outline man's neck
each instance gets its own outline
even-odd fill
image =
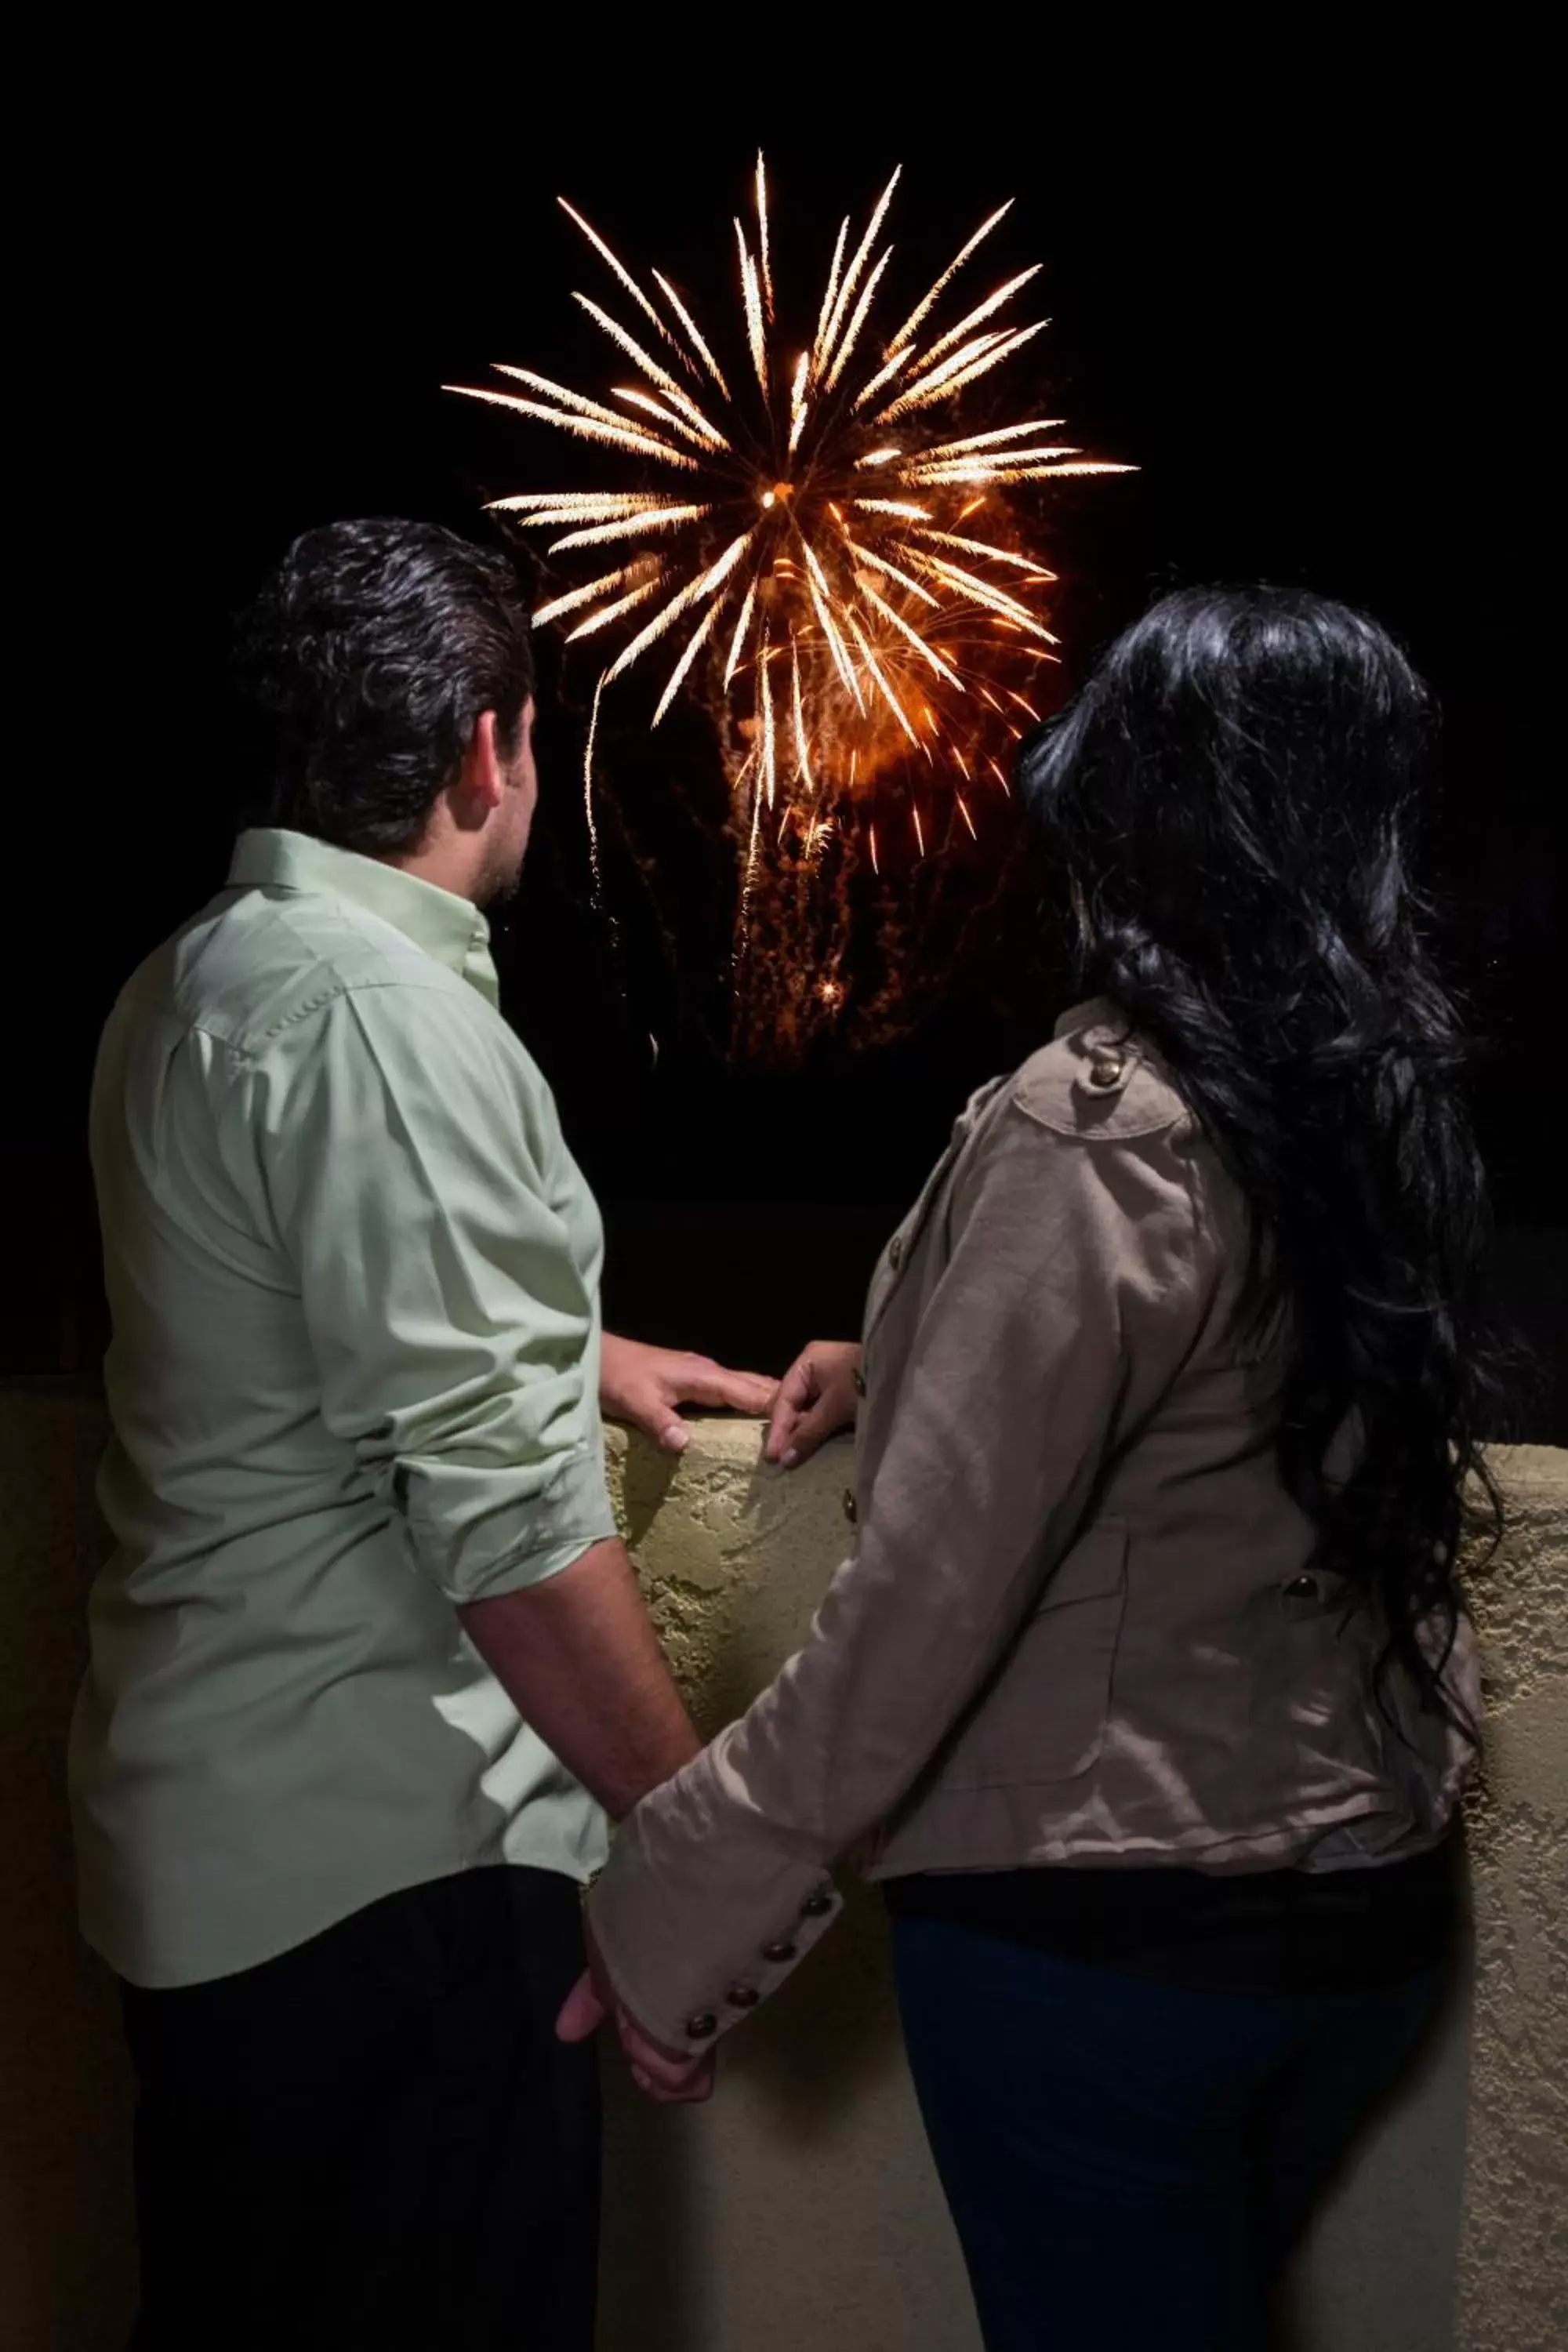
[[[405,854],[387,855],[377,860],[478,907],[480,902],[478,860],[465,854],[461,844],[444,843]]]

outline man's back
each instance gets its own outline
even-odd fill
[[[134,2149],[142,2298],[135,2341],[222,2351],[515,2337],[588,2352],[594,2337],[599,2133],[596,2056],[556,2030],[587,1960],[580,1889],[604,1853],[604,1808],[622,1816],[697,1750],[608,1501],[600,1419],[599,1215],[563,1144],[548,1087],[500,1013],[482,908],[506,903],[520,886],[538,793],[527,598],[509,558],[430,524],[382,518],[325,525],[297,539],[239,623],[236,685],[271,826],[241,836],[226,891],[135,975],[108,1024],[94,1087],[93,1142],[114,1333],[107,1373],[114,1435],[100,1493],[119,1544],[92,1596],[90,1658],[72,1740],[73,1804],[85,1932],[117,1972],[139,2100]],[[666,1444],[681,1401],[764,1404],[769,1384],[620,1340],[608,1393]]]
[[[547,1571],[551,1551],[607,1533],[595,1395],[599,1223],[537,1072],[496,1011],[484,922],[471,905],[390,867],[285,832],[246,835],[226,892],[142,966],[110,1017],[95,1080],[92,1141],[115,1336],[106,1369],[114,1435],[100,1492],[118,1548],[94,1594],[91,1667],[78,1716],[72,1756],[85,1929],[121,1974],[144,1984],[191,1982],[257,1964],[385,1893],[482,1861],[510,1859],[584,1876],[601,1852],[598,1811],[531,1733],[459,1631],[452,1604]]]

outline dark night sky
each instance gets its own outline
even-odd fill
[[[93,1038],[116,986],[137,959],[221,880],[238,793],[223,673],[228,616],[299,528],[342,514],[404,511],[474,530],[479,496],[549,479],[550,436],[441,396],[501,356],[589,383],[605,372],[567,297],[597,269],[552,201],[568,192],[617,246],[728,302],[729,227],[760,135],[778,194],[780,279],[818,285],[840,211],[864,211],[895,161],[907,164],[897,227],[908,285],[1005,194],[1019,196],[995,260],[1047,263],[1037,383],[1088,448],[1138,461],[1138,476],[1070,495],[1050,515],[1069,676],[1160,588],[1224,576],[1302,581],[1367,605],[1404,635],[1445,705],[1445,763],[1435,863],[1457,965],[1487,1043],[1477,1102],[1507,1225],[1564,1223],[1542,1067],[1558,1060],[1555,811],[1509,669],[1494,512],[1501,488],[1471,462],[1508,412],[1489,263],[1510,205],[1489,96],[1463,61],[1345,47],[1326,29],[1316,50],[1279,37],[1237,62],[1058,52],[1012,35],[992,85],[956,103],[947,64],[895,108],[871,84],[735,71],[723,103],[706,101],[668,43],[648,76],[674,91],[651,131],[621,101],[602,115],[561,58],[475,60],[465,99],[408,72],[397,90],[313,92],[305,75],[265,108],[195,102],[157,76],[87,99],[40,81],[25,121],[10,285],[22,358],[10,469],[30,522],[12,777],[13,1130],[5,1148],[34,1239],[0,1320],[0,1370],[73,1365],[94,1345],[93,1241],[79,1135]],[[571,1136],[612,1208],[612,1304],[667,1326],[650,1335],[774,1347],[779,1335],[671,1271],[689,1237],[731,1297],[787,1265],[792,1312],[844,1325],[882,1212],[907,1195],[966,1087],[1035,1042],[1058,1007],[1034,941],[1016,940],[903,1045],[784,1078],[728,1068],[702,1021],[703,884],[670,762],[642,762],[611,854],[618,950],[590,908],[571,777],[579,716],[545,714],[557,803],[500,947],[510,1012],[555,1082]],[[631,843],[675,899],[673,956],[633,875]]]

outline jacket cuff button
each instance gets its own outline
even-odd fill
[[[858,1520],[858,1506],[856,1497],[852,1490],[846,1489],[842,1497],[842,1507],[844,1517],[852,1526]]]
[[[806,1897],[801,1907],[802,1916],[810,1919],[821,1918],[829,1914],[834,1907],[834,1895],[829,1888],[819,1888]]]
[[[796,1958],[798,1947],[789,1939],[779,1939],[766,1944],[763,1948],[762,1957],[772,1965],[783,1965]]]
[[[760,1994],[756,1987],[744,1983],[736,1983],[730,1988],[725,1997],[730,2006],[742,2010],[750,2010],[758,2004]]]
[[[858,1397],[864,1398],[867,1393],[867,1381],[863,1370],[857,1366],[851,1373],[851,1381],[854,1391]]]
[[[696,2041],[710,2038],[716,2032],[718,2021],[715,2015],[709,2011],[698,2011],[687,2019],[684,2031],[689,2039]]]

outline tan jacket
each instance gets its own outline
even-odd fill
[[[868,1297],[851,1555],[837,1572],[805,1643],[749,1711],[624,1823],[590,1907],[621,1997],[656,2036],[676,2048],[700,2048],[778,1984],[838,1907],[826,1868],[855,1847],[873,1875],[1035,1865],[1336,1869],[1385,1862],[1436,1842],[1452,1815],[1468,1749],[1395,1685],[1405,1746],[1379,1714],[1371,1683],[1381,1632],[1339,1580],[1310,1567],[1313,1532],[1276,1474],[1273,1431],[1281,1339],[1242,1342],[1233,1312],[1247,1253],[1244,1202],[1175,1089],[1106,1003],[1069,1013],[1052,1045],[973,1099],[920,1200],[884,1253]],[[1467,1626],[1449,1673],[1474,1706],[1474,1653]]]

